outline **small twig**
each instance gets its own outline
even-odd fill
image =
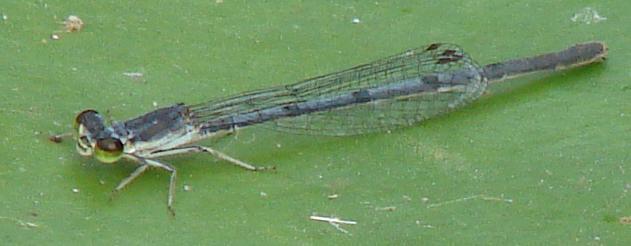
[[[348,235],[348,231],[342,228],[340,225],[341,224],[356,225],[357,223],[356,221],[342,220],[338,218],[334,217],[329,217],[315,216],[313,215],[309,217],[312,220],[318,221],[327,222],[338,230]]]
[[[479,194],[481,195],[475,195],[471,196],[443,202],[431,204],[430,204],[426,207],[429,208],[437,207],[454,203],[463,202],[469,200],[476,199],[480,199],[488,201],[499,201],[504,202],[511,203],[514,201],[511,199],[507,199],[495,197],[491,197],[486,195]]]
[[[30,228],[35,228],[39,227],[39,225],[31,222],[25,222],[16,218],[12,218],[1,216],[0,215],[0,219],[2,219],[12,221],[23,227]]]
[[[357,223],[356,221],[340,220],[339,218],[333,217],[329,217],[315,216],[313,215],[309,217],[311,220],[328,222],[331,223],[343,224],[356,225]]]
[[[329,222],[329,224],[336,228],[338,230],[346,234],[350,233],[349,232],[341,227],[340,225],[332,222]]]

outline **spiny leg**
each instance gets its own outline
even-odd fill
[[[173,206],[174,199],[176,186],[176,180],[177,172],[175,168],[168,164],[160,162],[155,160],[149,159],[145,159],[145,160],[148,164],[152,166],[161,168],[170,172],[171,172],[167,202],[167,207],[169,211],[172,215],[175,215],[175,212]]]
[[[224,153],[205,146],[201,146],[195,145],[197,146],[189,146],[196,149],[200,152],[205,152],[221,160],[224,160],[236,165],[252,171],[258,171],[267,169],[271,169],[268,167],[261,167],[252,165],[235,158],[232,157]]]
[[[194,153],[205,152],[210,154],[216,158],[230,162],[230,163],[252,171],[259,171],[269,169],[274,169],[274,167],[261,167],[252,165],[232,157],[226,154],[208,147],[196,145],[191,146],[187,146],[164,150],[157,152],[152,153],[149,157],[156,157],[172,155],[186,153]]]
[[[127,177],[120,182],[115,189],[115,191],[119,191],[123,189],[124,188],[136,178],[146,171],[148,169],[149,165],[147,164],[141,163],[139,167]]]
[[[170,172],[171,172],[169,187],[167,202],[167,207],[169,211],[172,215],[175,215],[173,205],[175,193],[177,172],[175,168],[168,164],[160,162],[156,160],[139,157],[132,155],[127,155],[126,157],[142,164],[136,169],[130,176],[125,179],[118,185],[116,189],[117,191],[123,188],[135,178],[144,172],[149,166],[161,168]]]

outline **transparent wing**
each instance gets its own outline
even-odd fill
[[[232,97],[212,101],[202,104],[189,106],[195,121],[200,124],[217,118],[240,114],[322,98],[329,98],[363,89],[373,88],[410,79],[431,75],[449,74],[464,70],[481,71],[478,65],[456,45],[448,44],[432,44],[396,55],[338,72],[309,79],[293,84],[245,93]],[[342,136],[382,131],[410,125],[465,104],[478,97],[485,90],[486,80],[480,75],[464,83],[442,88],[438,91],[430,91],[369,102],[273,120],[261,125],[275,129],[293,133]]]
[[[460,100],[461,92],[445,92],[441,93],[425,93],[416,95],[412,97],[389,100],[383,100],[337,109],[289,118],[273,121],[262,125],[276,130],[298,134],[303,134],[337,136],[342,136],[362,134],[385,131],[412,125],[421,121],[446,112],[452,109],[448,104]]]

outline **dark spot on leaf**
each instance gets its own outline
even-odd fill
[[[445,56],[449,56],[453,55],[458,51],[449,49],[447,50],[445,50],[442,55]]]
[[[453,56],[455,57],[443,57],[438,59],[437,64],[445,64],[453,62],[455,62],[461,59],[461,57],[457,57]]]
[[[438,43],[432,43],[434,44],[430,44],[426,49],[426,51],[429,51],[434,50],[440,47],[442,45]]]

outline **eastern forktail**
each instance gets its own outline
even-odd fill
[[[74,124],[77,141],[76,148],[82,156],[93,156],[102,163],[114,163],[122,159],[132,160],[140,166],[118,184],[114,191],[121,190],[150,167],[161,168],[171,173],[167,203],[168,210],[173,212],[173,206],[176,178],[176,168],[156,158],[178,154],[203,152],[251,171],[266,169],[239,160],[209,147],[194,144],[202,139],[217,138],[241,128],[263,124],[282,131],[306,134],[344,136],[383,131],[412,125],[421,121],[453,110],[468,104],[481,96],[489,83],[533,72],[560,70],[602,61],[607,57],[607,47],[601,41],[573,45],[562,51],[491,64],[481,67],[455,44],[435,43],[345,70],[309,79],[292,84],[248,92],[199,104],[188,105],[182,103],[159,109],[129,120],[105,125],[103,117],[97,112],[91,109],[83,111],[76,116]]]

